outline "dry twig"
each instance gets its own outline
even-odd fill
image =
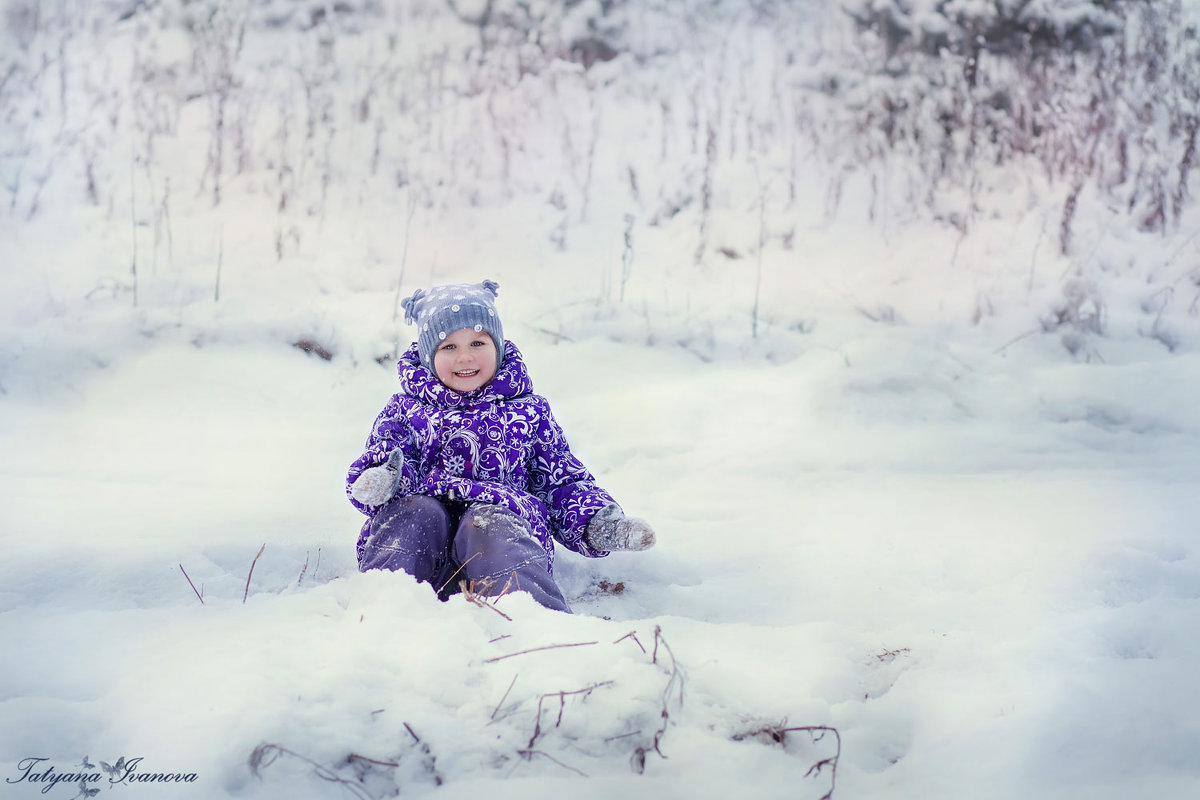
[[[832,732],[836,742],[836,750],[834,756],[816,762],[806,773],[805,777],[819,776],[825,765],[830,767],[831,784],[828,792],[819,799],[822,800],[831,800],[836,786],[836,771],[841,753],[841,740],[839,731],[835,728],[827,726],[803,726],[799,727],[784,728],[784,733],[795,731],[807,731],[815,744],[822,741],[827,734]]]
[[[497,603],[504,596],[511,591],[520,591],[519,580],[515,571],[510,573],[509,578],[500,592],[494,596],[493,604]]]
[[[243,604],[245,604],[248,597],[248,591],[254,568],[259,558],[265,550],[265,543],[264,543],[253,560],[247,577],[246,582],[243,600]]]
[[[444,780],[436,767],[436,759],[427,743],[423,742],[408,723],[404,722],[404,726],[407,731],[414,740],[415,745],[418,745],[426,759],[425,766],[428,771],[434,778],[435,785],[440,786],[443,784]]]
[[[500,661],[509,658],[530,653],[543,651],[553,649],[566,648],[599,644],[596,641],[585,642],[558,644],[543,646],[520,651],[484,660],[483,663],[491,663]]]
[[[260,770],[276,761],[280,755],[288,755],[301,761],[311,766],[316,776],[325,781],[341,784],[354,796],[363,800],[374,800],[370,794],[355,782],[342,777],[331,769],[296,752],[277,745],[265,743],[255,748],[250,755],[249,764],[252,773],[257,777],[261,777]]]
[[[880,652],[873,654],[877,661],[882,662],[889,662],[895,660],[895,658],[901,655],[905,655],[911,652],[910,648],[906,647],[890,650],[884,647]]]
[[[813,744],[821,742],[830,732],[835,736],[836,748],[833,756],[821,759],[812,764],[804,776],[807,778],[820,776],[825,767],[829,767],[831,782],[829,790],[819,800],[831,800],[836,786],[836,771],[841,753],[841,738],[837,729],[829,726],[808,726],[786,727],[786,719],[777,725],[768,725],[731,736],[734,741],[742,741],[750,738],[767,737],[773,742],[787,748],[787,733],[803,731],[808,733]]]
[[[549,759],[560,766],[586,778],[587,774],[560,761],[544,751],[527,749],[516,751],[521,755],[525,756],[527,759],[534,755],[539,755]]]
[[[507,620],[511,622],[512,618],[491,604],[487,602],[488,595],[484,594],[490,588],[492,584],[490,580],[485,581],[481,587],[479,582],[473,581],[469,582],[464,579],[459,582],[460,588],[465,599],[469,602],[477,606],[487,608],[498,614]]]
[[[441,595],[442,591],[449,585],[454,578],[471,560],[480,555],[481,554],[477,552],[461,564],[449,577],[437,591],[437,594]]]
[[[347,756],[347,762],[350,763],[360,762],[387,767],[399,767],[399,762],[392,762],[382,761],[363,756],[356,753],[352,753]]]
[[[560,707],[554,727],[560,727],[565,709],[565,701],[567,696],[583,695],[585,699],[596,689],[611,685],[613,681],[603,681],[578,690],[554,692],[543,694],[539,698],[534,732],[526,748],[532,750],[536,741],[542,733],[541,722],[544,700],[550,697],[559,697]]]
[[[661,644],[671,659],[671,665],[669,677],[663,692],[663,706],[661,711],[662,725],[655,733],[653,741],[653,749],[662,758],[667,758],[660,748],[661,741],[664,736],[669,723],[669,704],[672,691],[678,684],[678,705],[681,709],[683,705],[683,678],[672,650],[662,635],[661,626],[656,625],[654,635],[654,650],[651,662],[657,664],[659,645]]]
[[[516,673],[508,688],[495,708],[492,713],[490,719],[495,720],[496,715],[511,691],[517,680],[519,673]]]
[[[632,639],[638,646],[644,654],[647,652],[645,648],[638,639],[636,635],[636,631],[630,631],[630,632],[621,637],[613,642],[614,645],[626,639]]]
[[[196,588],[194,584],[186,572],[181,563],[178,564],[189,584],[202,604],[204,604],[204,600],[202,595]]]

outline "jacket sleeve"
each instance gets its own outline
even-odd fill
[[[596,483],[595,478],[571,451],[561,428],[555,420],[547,402],[539,397],[537,420],[530,469],[530,490],[549,510],[553,536],[569,549],[589,557],[600,557],[609,553],[590,547],[584,537],[587,525],[596,512],[614,501],[610,495]]]
[[[399,448],[402,454],[399,485],[397,495],[409,495],[418,482],[417,465],[419,461],[413,438],[401,412],[401,395],[394,395],[375,420],[363,453],[350,466],[346,482],[347,497],[354,506],[363,513],[370,515],[380,506],[367,506],[350,495],[350,488],[364,470],[385,464],[393,451]]]

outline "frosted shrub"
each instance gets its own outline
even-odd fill
[[[1063,346],[1074,356],[1083,356],[1090,361],[1093,355],[1087,348],[1088,335],[1101,335],[1105,333],[1106,321],[1105,303],[1095,285],[1082,279],[1073,279],[1064,283],[1062,301],[1054,307],[1051,314],[1042,320],[1043,329],[1048,332],[1061,330]]]
[[[966,2],[958,0],[846,0],[842,5],[854,33],[830,61],[847,67],[826,82],[829,115],[815,128],[821,149],[850,170],[868,172],[875,194],[898,193],[912,213],[946,221],[964,238],[984,220],[1006,212],[1014,179],[1027,181],[1031,194],[1057,204],[1042,224],[1069,265],[1040,319],[1043,330],[1068,330],[1063,342],[1074,356],[1092,353],[1087,338],[1108,335],[1100,272],[1133,269],[1146,281],[1148,297],[1173,297],[1188,248],[1185,216],[1192,207],[1200,113],[1200,38],[1195,14],[1179,0],[1127,3],[1096,0]],[[1179,340],[1163,335],[1169,314],[1179,314],[1184,304],[1146,300],[1138,330],[1175,351]],[[1104,241],[1129,241],[1130,254],[1115,260],[1102,258]]]
[[[1041,164],[1048,179],[1070,187],[1062,209],[1060,249],[1069,253],[1075,203],[1081,188],[1089,182],[1127,210],[1143,230],[1164,232],[1178,223],[1189,197],[1188,182],[1196,165],[1196,141],[1200,118],[1200,47],[1195,26],[1183,22],[1180,0],[1139,3],[1071,2],[1055,3],[1013,2],[990,3],[851,0],[844,5],[860,33],[864,54],[847,55],[866,75],[848,87],[849,124],[859,131],[854,156],[869,161],[897,153],[908,154],[922,165],[921,189],[927,204],[935,207],[934,189],[944,186],[971,186],[981,168],[1029,156]],[[887,146],[882,149],[871,131],[881,131]]]

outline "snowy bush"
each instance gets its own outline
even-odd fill
[[[1058,199],[1058,211],[1041,225],[1067,263],[1063,284],[1044,299],[1049,315],[1062,318],[1055,294],[1072,307],[1078,286],[1089,284],[1098,298],[1114,267],[1098,256],[1099,241],[1118,229],[1159,235],[1168,247],[1144,241],[1145,259],[1115,268],[1138,271],[1156,294],[1177,285],[1184,276],[1176,270],[1168,277],[1161,265],[1187,249],[1185,217],[1192,204],[1200,110],[1200,41],[1196,19],[1180,0],[1131,3],[1083,0],[1061,3],[1021,0],[987,3],[946,0],[847,1],[843,6],[857,33],[829,65],[837,67],[824,81],[832,101],[821,135],[828,156],[872,175],[873,207],[881,194],[895,193],[907,207],[922,208],[966,237],[998,214],[1006,214],[1014,174],[1042,182],[1038,196]],[[1068,339],[1071,353],[1083,352],[1079,337],[1103,335],[1104,327],[1087,323]],[[1103,227],[1079,221],[1086,202],[1088,218],[1107,217]]]
[[[39,4],[10,0],[5,6],[9,47],[0,52],[0,98],[4,105],[0,174],[6,225],[100,230],[102,257],[75,271],[45,260],[44,305],[86,319],[118,302],[138,309],[140,326],[213,327],[212,312],[267,330],[287,344],[308,339],[361,360],[388,361],[407,334],[395,311],[398,296],[433,279],[479,278],[497,247],[544,266],[528,311],[555,340],[594,336],[683,348],[704,361],[747,351],[784,361],[800,351],[820,320],[849,315],[905,324],[968,320],[1008,337],[1053,315],[1070,280],[1097,286],[1111,323],[1084,338],[1145,334],[1185,351],[1194,338],[1197,265],[1186,237],[1194,183],[1200,107],[1200,47],[1194,22],[1178,0],[1144,3],[938,2],[757,3],[467,0],[235,3],[216,0]],[[906,225],[927,225],[928,252],[899,266],[881,238]],[[302,313],[267,319],[255,309],[254,294],[284,289]],[[916,289],[928,268],[959,272],[934,303]],[[1139,296],[1111,298],[1108,274],[1133,272],[1147,281]],[[897,284],[915,287],[911,297],[888,296]],[[488,227],[501,211],[517,222]],[[1116,239],[1123,257],[1099,243]]]
[[[870,160],[902,152],[921,164],[912,193],[937,209],[936,192],[947,185],[977,190],[983,171],[1031,156],[1041,164],[1048,179],[1071,187],[1062,209],[1059,248],[1069,252],[1076,198],[1086,182],[1123,207],[1146,230],[1163,232],[1178,224],[1189,196],[1200,120],[1200,43],[1195,22],[1184,22],[1180,0],[1139,3],[932,2],[897,0],[890,2],[849,2],[846,8],[863,35],[854,41],[865,46],[843,94],[860,129],[879,133],[858,142],[852,157]]]

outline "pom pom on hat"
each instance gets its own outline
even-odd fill
[[[416,320],[418,303],[425,295],[425,290],[421,289],[416,291],[413,295],[403,300],[402,304],[405,311],[405,320],[407,324],[413,324]]]

